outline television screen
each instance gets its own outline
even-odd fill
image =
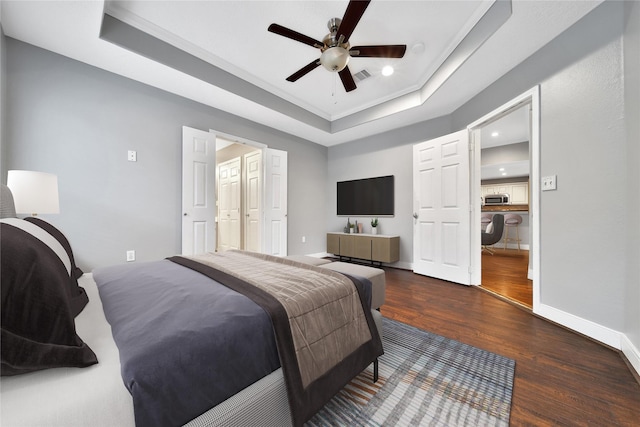
[[[394,215],[394,176],[379,177],[347,181],[337,182],[337,215],[342,216],[390,216]]]

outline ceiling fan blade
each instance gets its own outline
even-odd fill
[[[316,68],[320,65],[319,59],[316,59],[296,72],[294,73],[290,76],[286,78],[287,81],[294,82]]]
[[[291,39],[317,48],[321,48],[325,45],[321,42],[312,38],[277,24],[273,23],[268,27],[268,31]]]
[[[370,57],[393,58],[402,58],[406,51],[406,45],[373,45],[371,46],[358,46],[351,48],[349,52],[351,56],[356,57]]]
[[[349,70],[348,66],[338,73],[342,82],[346,92],[349,92],[356,89],[357,87],[352,75]]]
[[[363,1],[359,0],[351,0],[346,10],[337,33],[337,37],[343,36],[343,42],[347,42],[349,39],[369,4],[370,0]]]

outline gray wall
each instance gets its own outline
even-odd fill
[[[495,147],[481,149],[481,166],[502,163],[521,161],[529,161],[529,144],[528,140],[523,142],[516,143]]]
[[[624,37],[625,112],[627,147],[627,184],[626,198],[628,202],[627,209],[627,222],[625,226],[627,234],[626,259],[627,275],[626,279],[627,289],[625,300],[625,326],[624,331],[627,337],[636,349],[640,349],[640,262],[640,197],[640,66],[640,2],[626,2],[625,15],[627,19]],[[640,366],[636,366],[636,370],[640,370]]]
[[[470,101],[454,113],[454,128],[461,128],[537,84],[541,84],[541,176],[558,174],[558,191],[541,193],[541,268],[540,287],[542,303],[618,331],[623,331],[625,280],[626,207],[625,186],[626,140],[624,130],[624,107],[622,79],[622,54],[623,2],[606,2],[560,36]],[[607,194],[608,203],[593,203],[593,194]]]
[[[5,151],[6,143],[6,97],[6,49],[4,33],[0,23],[0,183],[6,184],[6,155]]]
[[[395,266],[410,269],[412,260],[413,207],[412,156],[412,145],[451,132],[451,126],[449,118],[440,118],[410,126],[396,131],[380,134],[350,143],[329,147],[327,194],[327,231],[342,231],[348,218],[336,216],[336,185],[339,181],[389,175],[394,175],[395,193],[395,216],[379,218],[379,233],[387,235],[400,235],[400,260]],[[370,217],[351,217],[351,221],[364,222],[366,232],[370,232]]]
[[[379,175],[381,171],[403,177],[396,185],[396,192],[410,191],[411,148],[403,146],[459,130],[538,84],[541,88],[541,175],[558,174],[558,190],[541,194],[541,303],[618,331],[631,330],[638,349],[638,270],[632,266],[637,265],[638,242],[629,231],[638,232],[637,128],[632,125],[625,129],[625,115],[636,121],[640,114],[637,103],[637,91],[626,90],[631,99],[625,111],[622,54],[625,4],[621,2],[605,2],[582,20],[458,109],[452,115],[379,136],[329,149],[329,201],[328,224],[330,230],[340,230],[343,221],[335,216],[335,190],[331,191],[337,180]],[[398,214],[391,224],[382,219],[382,233],[400,233],[402,242],[401,263],[412,263],[412,244],[410,195],[395,201]],[[607,203],[594,203],[593,194],[607,194]],[[381,150],[382,139],[396,144],[391,148]],[[627,184],[627,169],[634,171],[634,183]],[[637,34],[637,22],[633,21],[628,32]],[[637,82],[637,69],[632,69],[628,73]],[[633,303],[624,301],[631,296]]]
[[[100,266],[124,262],[126,249],[135,249],[138,261],[153,260],[179,253],[181,245],[181,129],[183,125],[206,130],[211,129],[262,143],[288,152],[289,170],[288,191],[289,253],[324,252],[324,233],[326,228],[325,199],[327,148],[257,124],[12,39],[6,38],[7,103],[11,108],[7,111],[6,126],[8,145],[6,151],[8,168],[43,171],[58,174],[61,214],[42,217],[65,231],[72,244],[80,267],[87,270]],[[127,150],[137,150],[138,162],[127,162]],[[307,235],[307,244],[299,243],[301,234]]]

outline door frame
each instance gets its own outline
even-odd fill
[[[530,276],[533,282],[533,312],[540,306],[540,87],[538,85],[516,97],[479,119],[467,126],[470,136],[470,142],[471,146],[470,173],[471,180],[470,203],[472,210],[471,232],[472,248],[471,260],[472,284],[481,285],[481,246],[480,242],[481,230],[481,223],[480,152],[481,148],[480,139],[480,128],[489,123],[496,120],[518,108],[526,104],[531,104],[530,125],[531,129],[530,152],[530,178],[529,211],[531,231],[530,255],[532,262],[532,270]]]
[[[270,234],[265,233],[266,224],[265,199],[267,192],[266,186],[269,185],[266,178],[267,164],[268,154],[270,149],[267,144],[258,142],[240,137],[213,129],[209,128],[209,132],[218,137],[228,140],[232,142],[246,145],[254,147],[262,152],[262,172],[261,201],[262,211],[260,221],[260,245],[264,253],[265,248],[271,245],[271,241],[266,242],[265,237],[269,238]],[[287,254],[288,240],[288,228],[284,229],[286,235],[283,244],[283,255]],[[286,152],[286,150],[273,149],[273,150]],[[285,226],[288,227],[288,222],[285,221]],[[288,182],[284,184],[288,187]]]

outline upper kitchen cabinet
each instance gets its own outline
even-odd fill
[[[481,185],[481,193],[483,197],[487,195],[496,194],[509,194],[509,204],[526,205],[529,203],[529,186],[528,182],[515,182],[513,183],[505,183],[495,184]]]

